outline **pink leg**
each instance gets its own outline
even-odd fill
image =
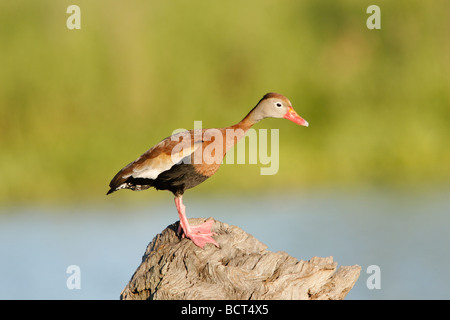
[[[181,228],[185,236],[193,241],[199,247],[203,248],[206,243],[211,243],[218,247],[220,246],[216,242],[212,237],[215,233],[211,232],[211,227],[214,222],[213,220],[207,221],[201,225],[193,226],[190,225],[186,216],[185,211],[185,207],[182,202],[182,196],[178,196],[180,197],[175,197],[175,202],[179,215],[180,223],[178,233],[180,233],[180,228]]]

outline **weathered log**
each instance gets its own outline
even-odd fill
[[[283,252],[270,252],[264,244],[238,227],[215,221],[213,231],[220,248],[208,243],[203,250],[186,238],[180,238],[177,234],[178,222],[169,226],[154,238],[147,247],[141,263],[121,294],[120,299],[202,299],[218,300],[241,299],[305,299],[309,300],[324,299],[338,300],[345,297],[354,285],[360,274],[360,266],[341,266],[336,272],[337,264],[332,257],[323,258],[315,257],[308,261],[298,260]],[[192,226],[201,223],[206,219],[188,219]]]

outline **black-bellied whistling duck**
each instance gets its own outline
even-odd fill
[[[237,143],[254,124],[265,118],[285,118],[303,126],[308,126],[308,123],[295,112],[289,100],[282,95],[275,93],[267,93],[247,115],[243,120],[232,126],[219,129],[200,129],[187,131],[175,134],[163,140],[151,148],[137,159],[126,166],[116,174],[109,184],[110,188],[107,195],[120,189],[143,190],[153,187],[159,190],[170,190],[174,195],[180,221],[178,232],[184,232],[184,236],[190,239],[198,246],[203,248],[206,243],[211,243],[218,247],[220,247],[212,237],[214,234],[211,230],[213,219],[197,226],[191,226],[188,221],[182,199],[185,190],[192,188],[201,183],[214,174],[219,168],[226,152]]]

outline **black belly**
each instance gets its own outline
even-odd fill
[[[169,190],[176,196],[182,195],[185,190],[192,188],[206,180],[209,177],[197,172],[191,164],[180,163],[175,165],[170,169],[159,174],[156,179],[138,178],[129,177],[126,182],[130,184],[130,189],[137,190],[143,190],[153,186],[158,190]]]

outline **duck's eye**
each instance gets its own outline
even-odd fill
[[[282,107],[282,103],[281,102],[277,102],[275,103],[276,107]]]

